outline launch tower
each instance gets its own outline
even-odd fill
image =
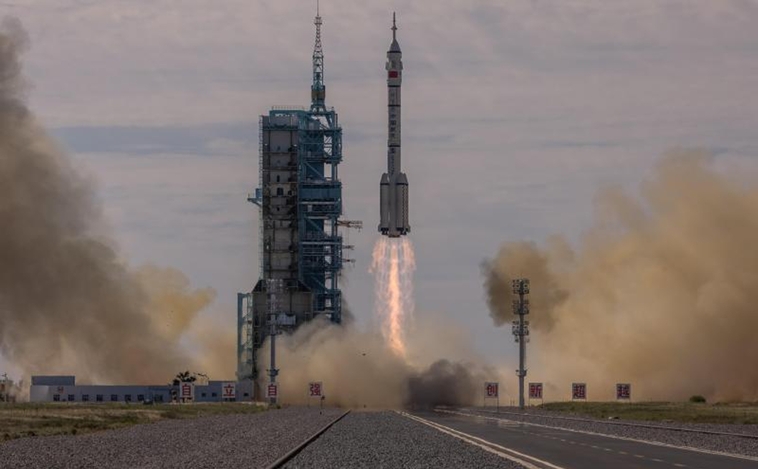
[[[321,315],[336,324],[342,321],[342,300],[338,277],[344,263],[351,261],[342,257],[345,247],[338,227],[361,227],[360,222],[342,220],[342,184],[338,176],[338,167],[342,160],[342,132],[336,111],[325,105],[324,60],[321,38],[322,19],[317,9],[310,108],[275,107],[259,119],[259,188],[247,199],[260,208],[260,278],[251,293],[238,293],[238,380],[256,379],[263,375],[256,360],[256,353],[272,330],[290,331]],[[278,312],[275,327],[271,327],[271,317],[267,310],[267,281],[271,279],[281,279],[282,289],[277,295]]]

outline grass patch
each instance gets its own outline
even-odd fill
[[[120,428],[168,419],[189,419],[203,416],[256,413],[262,411],[263,407],[246,403],[165,404],[158,405],[122,404],[103,403],[99,404],[37,403],[22,403],[18,404],[0,404],[0,442],[25,437],[70,434],[81,434]]]
[[[682,402],[647,402],[631,403],[609,402],[557,402],[543,404],[542,409],[571,415],[591,417],[605,419],[613,417],[624,420],[659,421],[690,423],[745,424],[758,424],[758,403],[721,403],[713,404]]]

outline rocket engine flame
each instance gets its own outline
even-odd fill
[[[374,246],[371,271],[375,276],[375,312],[382,322],[382,334],[388,346],[398,357],[407,358],[407,349],[405,341],[405,331],[412,317],[414,308],[412,275],[415,269],[415,257],[411,242],[406,238],[391,238],[381,237]]]

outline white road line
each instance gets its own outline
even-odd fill
[[[517,422],[524,425],[528,425],[532,426],[583,434],[598,436],[620,440],[646,444],[657,446],[708,454],[758,462],[758,457],[749,456],[709,450],[686,446],[679,446],[653,441],[643,440],[581,430],[572,429],[541,424],[526,422]],[[507,419],[480,415],[441,409],[436,409],[435,412],[447,413],[490,420],[501,421],[512,421]],[[683,465],[679,467],[687,467]]]
[[[431,427],[437,430],[457,438],[494,454],[522,465],[528,469],[541,469],[545,468],[554,469],[567,469],[534,457],[502,446],[464,432],[459,431],[441,424],[424,419],[420,417],[403,412],[398,412],[399,414]],[[532,462],[541,465],[536,466]],[[525,461],[528,460],[533,462]]]

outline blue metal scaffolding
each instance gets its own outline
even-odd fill
[[[340,220],[343,211],[342,188],[338,168],[342,160],[342,132],[336,111],[325,106],[324,59],[321,43],[321,18],[318,12],[315,20],[316,36],[313,58],[313,78],[310,108],[275,107],[266,115],[262,116],[259,127],[260,143],[259,154],[260,186],[247,200],[260,207],[260,278],[252,292],[238,294],[238,378],[257,380],[259,373],[256,352],[262,345],[270,330],[265,301],[266,280],[276,278],[284,279],[285,290],[280,296],[282,305],[276,324],[280,330],[293,330],[303,323],[321,315],[337,325],[342,322],[342,297],[339,285],[340,272],[345,262],[352,262],[343,257],[345,247],[339,227],[362,228],[361,222]]]

